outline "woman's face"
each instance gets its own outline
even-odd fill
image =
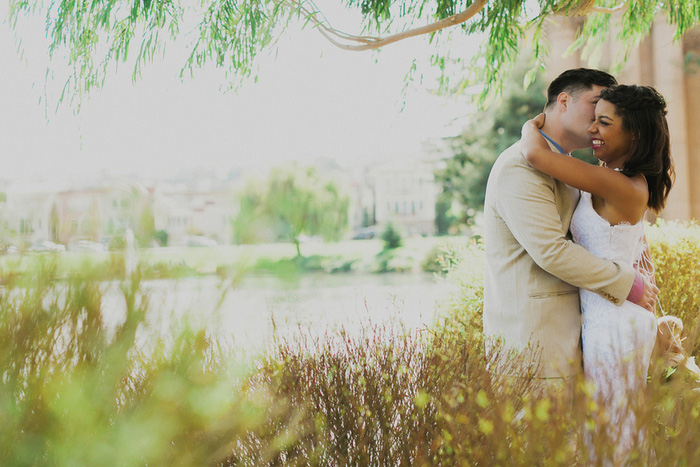
[[[589,127],[588,131],[591,137],[594,156],[605,163],[609,168],[622,168],[625,162],[629,157],[633,137],[631,133],[623,127],[622,117],[617,114],[615,105],[605,100],[599,100],[595,109],[595,119],[593,124]]]

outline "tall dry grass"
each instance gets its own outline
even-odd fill
[[[489,372],[493,357],[484,356],[481,334],[481,247],[475,244],[442,255],[448,277],[460,283],[460,292],[440,310],[439,318],[429,329],[409,331],[399,325],[367,326],[359,336],[336,332],[321,339],[302,338],[291,342],[279,342],[265,355],[244,357],[225,341],[217,341],[200,332],[177,328],[167,337],[152,333],[147,318],[150,305],[137,277],[121,286],[127,316],[116,328],[106,328],[103,313],[104,285],[88,276],[59,280],[53,264],[46,263],[0,288],[0,465],[41,465],[320,465],[327,466],[591,465],[695,465],[700,457],[700,396],[693,389],[696,383],[657,364],[642,398],[631,397],[636,423],[633,446],[622,461],[607,408],[594,404],[589,386],[579,383],[575,406],[544,391],[539,381],[530,377],[510,379]],[[697,355],[699,247],[697,225],[661,224],[648,229],[665,311],[681,316],[686,324],[688,349]],[[510,364],[519,365],[521,356],[507,355]]]
[[[104,285],[92,278],[76,276],[67,281],[57,280],[55,263],[46,262],[29,274],[0,288],[0,421],[0,466],[151,465],[215,465],[229,454],[237,438],[268,425],[264,416],[276,405],[274,400],[259,393],[248,397],[242,393],[242,384],[250,375],[252,367],[222,343],[214,342],[202,333],[182,329],[163,339],[150,331],[148,319],[149,299],[142,291],[138,277],[121,285],[126,316],[116,328],[106,328],[103,313]]]

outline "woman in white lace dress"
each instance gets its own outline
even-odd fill
[[[539,129],[545,120],[543,114],[523,125],[522,152],[532,166],[582,191],[582,195],[571,222],[571,232],[574,240],[598,256],[629,264],[638,265],[645,250],[643,219],[648,209],[659,212],[664,205],[673,182],[674,173],[670,152],[665,100],[651,87],[617,85],[602,91],[595,112],[595,119],[589,128],[595,157],[601,162],[597,166],[551,151]],[[642,395],[656,336],[656,318],[651,312],[630,302],[617,306],[590,291],[581,290],[583,360],[585,375],[594,388],[594,399],[608,419],[610,441],[615,448],[614,458],[609,460],[616,464],[624,460],[626,453],[635,441],[641,439],[635,428],[635,419],[629,404]],[[592,457],[602,457],[590,451]]]

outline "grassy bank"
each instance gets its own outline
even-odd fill
[[[213,465],[363,465],[380,466],[413,465],[592,465],[581,439],[569,436],[581,427],[592,434],[600,464],[615,453],[611,435],[615,428],[587,397],[585,384],[577,388],[583,402],[573,414],[570,407],[538,390],[536,379],[508,380],[486,371],[491,361],[484,355],[481,336],[481,246],[472,244],[443,255],[448,277],[461,284],[461,291],[429,330],[408,331],[398,326],[370,327],[357,337],[341,332],[321,338],[278,343],[263,355],[245,356],[225,339],[215,340],[205,334],[177,326],[166,336],[152,332],[147,316],[151,305],[137,277],[121,286],[127,315],[117,328],[105,329],[102,305],[103,286],[90,275],[73,274],[68,281],[56,281],[59,272],[55,263],[27,271],[21,284],[8,281],[0,291],[0,366],[3,376],[0,382],[0,465]],[[658,364],[651,375],[646,402],[635,407],[640,436],[628,458],[630,465],[694,465],[700,453],[700,395],[691,388],[698,386],[679,370],[668,378],[664,367]],[[687,332],[686,347],[697,355],[700,314],[700,229],[696,226],[661,225],[649,229],[665,311],[684,316]]]
[[[222,245],[211,247],[153,248],[138,250],[137,257],[143,277],[148,279],[189,277],[212,274],[227,275],[237,274],[242,271],[287,274],[322,271],[327,272],[371,272],[435,270],[437,256],[443,249],[468,241],[461,237],[421,237],[404,239],[402,247],[383,254],[383,242],[377,239],[344,241],[335,243],[317,242],[304,243],[302,249],[303,257],[298,259],[294,245],[286,243],[239,245]],[[55,263],[58,277],[69,277],[77,274],[88,275],[101,279],[119,280],[125,277],[123,251],[110,252],[82,252],[9,254],[0,257],[0,270],[5,277],[32,271],[48,260]]]

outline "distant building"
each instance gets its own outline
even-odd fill
[[[201,192],[165,186],[156,190],[154,196],[154,219],[155,229],[167,232],[169,245],[186,245],[189,238],[202,236],[212,239],[221,244],[227,244],[231,242],[233,234],[232,221],[236,213],[237,205],[233,191],[228,189]]]
[[[433,163],[416,161],[396,161],[376,166],[370,171],[374,189],[374,212],[376,223],[381,226],[391,223],[403,229],[406,234],[432,235],[436,233],[435,219],[437,214],[435,208],[438,192],[438,188],[435,181]]]
[[[31,183],[23,181],[11,184],[4,193],[4,201],[0,203],[2,214],[2,230],[3,236],[11,237],[16,241],[29,244],[44,240],[54,239],[56,234],[55,227],[52,223],[52,211],[58,189],[41,183]]]
[[[141,244],[148,245],[154,240],[154,232],[161,229],[168,234],[168,243],[175,245],[188,245],[188,238],[196,237],[197,244],[230,243],[232,236],[232,220],[238,208],[231,185],[213,187],[207,191],[167,184],[163,184],[154,188],[147,188],[137,183],[118,182],[95,188],[68,189],[43,187],[39,184],[18,183],[8,187],[5,192],[0,193],[0,241],[20,242],[27,246],[34,243],[49,240],[65,245],[78,241],[101,242],[106,246],[123,241],[126,230],[131,228]]]
[[[52,239],[62,244],[66,244],[75,239],[83,239],[95,241],[99,241],[103,234],[101,226],[100,198],[108,195],[103,190],[71,190],[58,193],[55,198],[55,202],[52,211],[52,222],[54,226],[54,235]]]
[[[116,185],[92,189],[91,188],[62,191],[56,194],[52,214],[52,224],[54,228],[54,235],[52,239],[64,245],[76,240],[89,240],[97,242],[108,242],[115,237],[122,238],[129,227],[140,233],[149,228],[147,224],[153,221],[148,219],[151,209],[151,196],[148,190],[138,185],[126,184],[116,184]]]
[[[354,230],[374,225],[376,224],[375,211],[374,187],[366,169],[352,175],[346,183],[349,200],[349,208],[348,217],[350,228]]]

